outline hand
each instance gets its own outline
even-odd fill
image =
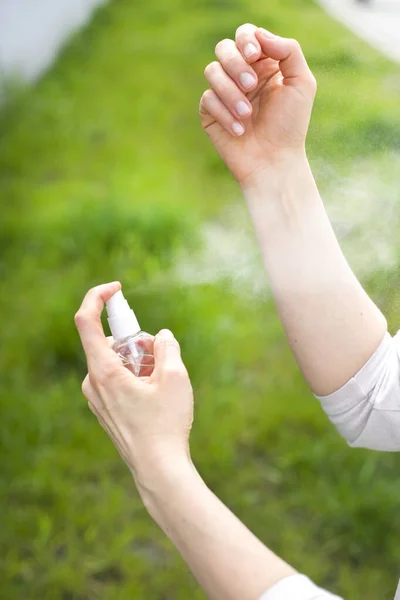
[[[154,344],[155,367],[151,377],[137,378],[122,363],[118,356],[110,347],[103,330],[100,318],[105,302],[121,287],[119,283],[110,283],[93,288],[87,293],[79,310],[75,316],[75,321],[87,359],[88,374],[83,382],[82,388],[91,409],[136,478],[148,468],[149,463],[177,460],[190,455],[188,443],[193,417],[193,394],[188,374],[181,358],[179,345],[170,331],[164,329],[155,337]]]
[[[238,28],[235,41],[227,39],[218,43],[216,47],[217,60],[206,67],[205,75],[211,87],[203,95],[200,102],[200,113],[203,127],[209,136],[212,143],[238,182],[243,185],[259,171],[287,160],[294,156],[305,155],[305,141],[316,91],[316,81],[308,66],[298,41],[279,37],[253,25],[247,24]]]

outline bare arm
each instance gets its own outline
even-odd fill
[[[325,396],[337,390],[359,371],[379,346],[387,330],[385,318],[366,293],[350,268],[341,250],[326,213],[305,155],[273,169],[268,167],[255,178],[243,185],[243,191],[247,201],[277,306],[290,346],[307,381],[315,394]]]
[[[136,477],[139,491],[146,507],[152,517],[174,544],[190,568],[209,598],[217,600],[258,600],[264,592],[284,578],[295,574],[295,570],[272,552],[246,528],[212,492],[200,477],[192,464],[185,460],[153,469],[146,466],[142,485]]]
[[[200,108],[203,126],[216,149],[241,186],[248,204],[281,319],[291,346],[307,381],[315,394],[325,396],[340,388],[362,367],[378,347],[386,332],[386,320],[364,291],[346,262],[327,217],[306,157],[305,142],[316,89],[316,83],[298,43],[294,40],[279,37],[247,23],[237,30],[235,40],[224,40],[216,46],[217,62],[211,63],[204,72],[211,88],[202,96]]]
[[[150,514],[176,546],[210,599],[221,600],[313,600],[332,598],[328,593],[318,588],[278,557],[251,533],[208,488],[197,473],[190,459],[189,436],[193,418],[193,395],[188,375],[181,358],[179,346],[171,332],[162,331],[155,337],[154,348],[155,369],[149,378],[137,378],[123,366],[116,354],[111,350],[102,330],[100,318],[103,305],[119,288],[119,284],[108,284],[93,289],[86,296],[76,316],[76,323],[86,355],[89,373],[82,386],[91,409],[111,439],[132,473],[141,497]]]

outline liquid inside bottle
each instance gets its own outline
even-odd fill
[[[141,331],[136,334],[116,341],[113,348],[117,353],[126,367],[137,377],[147,377],[151,375],[154,369],[154,358],[153,353],[154,337],[146,332]]]

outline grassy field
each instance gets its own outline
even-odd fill
[[[399,226],[400,206],[393,170],[400,146],[400,70],[328,18],[311,0],[248,1],[244,0],[141,1],[119,0],[98,11],[91,26],[72,40],[52,70],[32,89],[18,95],[0,115],[0,195],[3,203],[0,224],[0,306],[2,341],[0,349],[1,470],[0,597],[5,600],[30,599],[52,600],[117,599],[193,600],[204,597],[176,552],[145,514],[126,468],[88,410],[79,390],[85,364],[72,320],[84,292],[93,284],[119,278],[146,331],[170,326],[180,341],[196,393],[196,417],[192,441],[193,457],[207,483],[263,541],[303,572],[347,598],[374,600],[393,597],[398,574],[400,456],[348,449],[324,417],[297,370],[268,294],[239,294],[225,266],[212,278],[199,276],[186,282],[175,275],[179,260],[195,265],[204,243],[203,230],[211,224],[223,227],[227,210],[242,211],[239,191],[202,133],[197,116],[198,101],[205,86],[203,71],[219,38],[231,37],[239,24],[251,21],[300,40],[320,84],[309,140],[309,154],[322,189],[336,196],[338,214],[359,201],[354,173],[364,169],[393,184],[372,201],[384,218],[387,196],[391,198],[390,224]],[[400,281],[394,260],[364,272],[365,284],[395,328],[399,313]],[[358,241],[358,220],[343,241],[351,249],[353,239],[368,251],[373,238],[387,242],[388,233],[375,222],[368,223],[367,241]],[[342,201],[336,182],[352,178],[354,195]],[[237,229],[250,229],[244,212]]]

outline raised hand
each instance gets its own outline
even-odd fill
[[[283,38],[250,24],[245,24],[237,29],[235,40],[225,39],[216,45],[216,60],[205,67],[205,75],[211,87],[203,93],[200,103],[200,113],[203,127],[209,136],[212,143],[239,183],[243,184],[266,166],[274,165],[305,151],[305,141],[316,91],[316,81],[308,66],[300,46],[296,40]]]

